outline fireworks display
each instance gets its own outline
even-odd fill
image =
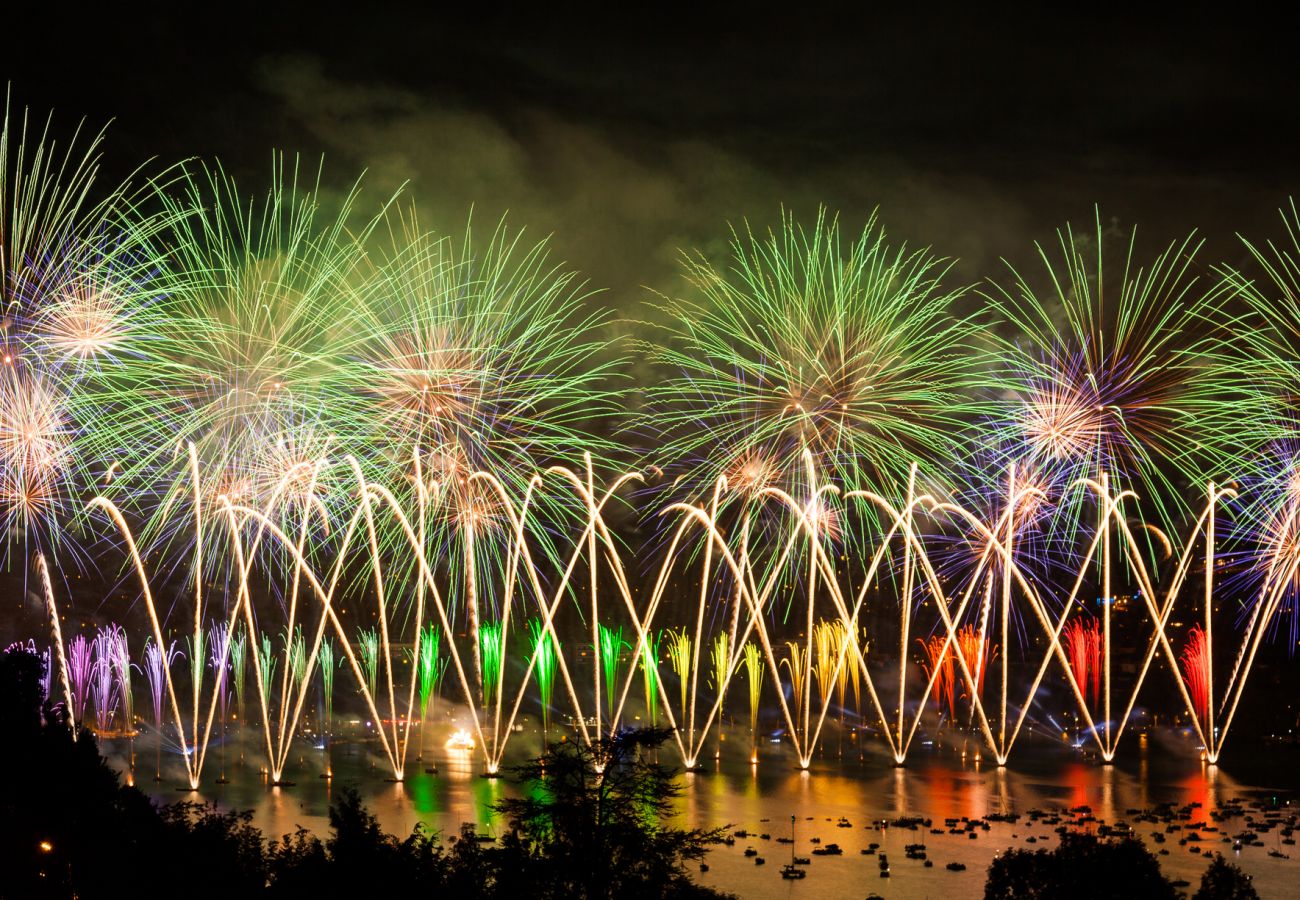
[[[1300,223],[1294,205],[1282,216],[1291,243],[1245,244],[1263,278],[1203,262],[1194,236],[1145,257],[1133,233],[1063,228],[1058,249],[976,292],[952,285],[949,261],[890,241],[874,215],[857,232],[824,210],[809,224],[786,214],[772,232],[737,228],[723,254],[684,253],[682,297],[661,297],[648,317],[667,322],[640,346],[621,346],[581,280],[513,226],[435,234],[396,199],[323,191],[319,174],[277,157],[266,194],[249,194],[218,166],[195,163],[113,188],[97,183],[98,137],[55,156],[40,132],[7,115],[0,143],[0,512],[11,571],[70,572],[121,566],[136,602],[112,613],[142,623],[137,670],[125,626],[52,638],[69,712],[102,734],[135,734],[132,669],[145,673],[152,728],[178,749],[190,786],[198,785],[209,743],[237,722],[262,727],[268,778],[279,783],[312,696],[321,733],[332,729],[338,673],[400,780],[412,729],[434,728],[433,703],[450,702],[493,775],[522,713],[539,702],[544,742],[562,706],[575,739],[592,740],[635,715],[672,726],[684,763],[695,766],[710,734],[720,741],[734,677],[747,681],[751,756],[773,721],[807,768],[834,706],[844,734],[851,687],[856,727],[871,728],[900,764],[931,701],[946,723],[978,732],[1004,764],[1046,682],[1064,689],[1104,759],[1112,758],[1155,659],[1161,660],[1210,761],[1218,757],[1263,640],[1300,629],[1296,418]],[[1249,588],[1232,623],[1214,613],[1225,559]],[[1125,682],[1112,665],[1123,609],[1137,674]],[[1197,613],[1180,655],[1166,628],[1175,606]],[[621,505],[649,495],[653,513],[632,525]],[[656,374],[637,388],[622,379],[634,357]],[[44,578],[47,611],[58,628],[57,590]]]

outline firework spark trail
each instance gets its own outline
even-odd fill
[[[790,533],[776,565],[767,567],[763,588],[759,591],[752,566],[740,567],[708,510],[688,504],[673,504],[667,511],[685,513],[686,517],[674,537],[668,555],[670,561],[686,527],[694,520],[702,527],[707,540],[716,543],[721,558],[737,586],[738,600],[746,603],[750,613],[744,634],[739,635],[734,646],[741,647],[756,630],[774,678],[780,685],[780,670],[761,613],[778,581],[778,576],[801,534],[808,537],[813,550],[809,560],[815,578],[820,570],[824,578],[830,568],[820,541],[827,532],[828,511],[818,499],[828,486],[813,489],[807,508],[775,488],[764,488],[763,494],[779,497],[797,516],[799,525]],[[809,726],[811,680],[802,678],[803,694],[791,693],[797,708],[793,717],[782,690],[777,695],[803,766],[808,764],[825,716],[824,705],[814,733]],[[666,583],[667,563],[660,570],[660,577],[643,620],[651,619]],[[705,734],[720,711],[720,704],[715,703],[702,729]],[[804,454],[810,484],[816,482],[813,477],[814,465],[810,454]],[[839,586],[828,576],[828,583],[844,616],[843,604],[838,597]],[[741,559],[748,559],[748,542],[746,533],[742,538]],[[810,629],[805,654],[811,657],[812,634]],[[686,759],[688,765],[693,765],[696,751],[691,749]],[[731,671],[735,672],[738,659],[731,662]],[[872,566],[879,562],[879,553]]]
[[[442,678],[448,661],[440,658],[441,632],[435,624],[427,624],[419,640],[419,649],[416,661],[418,668],[420,721],[422,732],[417,757],[423,757],[423,731],[427,722],[428,708]],[[333,655],[331,651],[328,658],[332,664]],[[332,673],[330,677],[332,683]]]
[[[279,662],[273,650],[274,645],[271,636],[263,633],[260,637],[260,647],[262,663],[257,681],[262,696],[271,697],[275,674],[275,670]]]
[[[712,686],[714,690],[720,697],[720,702],[725,704],[725,697],[731,674],[731,666],[733,654],[730,644],[730,636],[726,633],[721,633],[714,639],[710,653],[710,661],[713,679]]]
[[[815,751],[833,691],[864,681],[896,759],[904,758],[921,716],[908,717],[909,640],[917,611],[932,596],[941,620],[936,651],[961,674],[986,737],[1004,761],[1048,667],[1057,660],[1109,759],[1156,653],[1175,660],[1165,629],[1186,577],[1191,541],[1203,533],[1207,547],[1203,632],[1211,659],[1215,490],[1162,602],[1138,545],[1168,538],[1145,525],[1138,541],[1119,508],[1145,478],[1164,521],[1170,497],[1156,458],[1189,475],[1195,451],[1231,462],[1233,443],[1185,441],[1187,425],[1232,391],[1195,364],[1181,326],[1218,308],[1190,277],[1195,240],[1172,244],[1150,267],[1135,265],[1131,238],[1115,297],[1105,300],[1099,216],[1095,262],[1072,230],[1061,233],[1064,267],[1043,255],[1055,292],[1040,296],[1023,276],[997,295],[998,307],[1030,342],[1004,348],[1015,389],[1006,419],[1007,509],[971,531],[976,589],[948,594],[935,574],[922,521],[945,505],[919,481],[915,455],[946,459],[971,413],[973,321],[954,319],[940,259],[888,248],[874,221],[842,249],[838,222],[822,217],[808,231],[785,219],[778,235],[735,235],[730,270],[695,257],[684,267],[705,300],[659,354],[682,374],[654,397],[655,428],[688,502],[667,507],[682,520],[647,602],[637,604],[604,510],[619,483],[599,494],[588,424],[608,397],[581,285],[501,226],[485,246],[456,246],[403,219],[390,254],[368,258],[363,245],[384,214],[345,228],[355,190],[334,219],[320,213],[316,188],[281,163],[269,198],[251,206],[219,169],[187,173],[160,224],[137,222],[122,244],[67,239],[118,217],[79,205],[95,164],[69,155],[71,185],[59,185],[40,139],[30,157],[11,158],[7,114],[0,165],[4,298],[18,312],[17,355],[0,375],[0,514],[25,541],[56,547],[75,490],[102,468],[106,489],[130,497],[177,447],[184,447],[190,477],[141,492],[142,552],[108,493],[95,501],[117,524],[142,587],[158,648],[163,640],[142,560],[188,547],[193,594],[188,722],[174,709],[191,783],[197,783],[219,704],[224,728],[229,663],[245,658],[230,638],[242,619],[273,777],[282,771],[327,629],[333,627],[400,778],[418,691],[423,719],[429,692],[419,677],[425,614],[436,611],[458,674],[493,771],[505,750],[506,652],[512,614],[531,591],[540,619],[509,723],[551,651],[586,740],[586,706],[601,732],[617,728],[637,666],[622,675],[604,644],[631,621],[652,716],[660,698],[691,764],[725,705],[728,685],[756,636],[802,762]],[[1096,530],[1069,599],[1055,612],[1018,563],[1023,485],[1040,459],[1061,461],[1097,504]],[[857,636],[866,593],[886,557],[901,567],[898,708],[887,724]],[[1114,716],[1111,621],[1112,569],[1130,572],[1153,630],[1127,711]],[[674,563],[699,561],[698,605],[676,640],[680,705],[667,703],[653,629]],[[1220,703],[1227,730],[1265,631],[1276,618],[1297,567],[1277,548]],[[1008,706],[1013,591],[1020,594],[1050,642],[1017,721]],[[554,623],[563,594],[587,590],[593,657],[591,701],[580,703]],[[1086,679],[1060,641],[1088,567],[1100,570],[1103,623]],[[332,606],[343,570],[372,577],[378,615],[358,663]],[[787,655],[792,713],[775,656],[774,596],[783,571],[798,579],[806,638]],[[250,582],[290,559],[287,621],[258,629]],[[83,658],[59,661],[70,706],[80,715],[104,677],[83,637]],[[996,741],[981,696],[993,645],[1002,649]],[[414,618],[413,664],[403,714],[392,653]],[[1250,247],[1278,289],[1294,281],[1290,255]],[[1217,755],[1213,680],[1206,711],[1180,687],[1213,756]],[[856,601],[845,592],[836,558],[870,564]],[[238,588],[221,617],[208,610],[210,574]],[[450,626],[460,612],[469,618],[472,685]],[[952,710],[956,689],[935,666],[917,712],[932,693]],[[131,725],[129,670],[113,669],[127,729]],[[863,485],[898,482],[909,472],[901,506]],[[316,626],[299,621],[303,581],[322,613]],[[583,470],[551,465],[574,448],[586,448]],[[1265,286],[1227,279],[1266,310]],[[706,607],[720,594],[731,604],[709,629]],[[443,590],[431,560],[458,559]],[[573,492],[540,490],[539,466]],[[336,448],[341,476],[324,478],[324,456]],[[49,613],[62,658],[58,612],[47,584]],[[1102,711],[1101,732],[1092,725],[1085,692]],[[161,669],[166,695],[179,708],[168,665]],[[698,696],[709,666],[715,703]],[[1296,381],[1279,367],[1276,387],[1289,392]],[[140,435],[140,459],[117,458]],[[616,593],[602,605],[603,566]],[[138,278],[142,266],[158,268],[157,285]],[[409,449],[414,479],[396,472]],[[873,526],[882,549],[864,553]],[[978,634],[961,623],[977,608]],[[772,499],[782,513],[757,519]],[[560,537],[577,534],[567,559]]]
[[[873,215],[857,237],[842,231],[838,218],[821,211],[810,229],[786,216],[777,232],[733,231],[729,259],[719,265],[697,254],[682,257],[683,273],[702,301],[666,301],[663,312],[673,327],[653,353],[675,375],[650,391],[652,424],[669,467],[686,467],[687,484],[700,489],[753,453],[776,455],[778,469],[812,451],[820,468],[842,483],[892,482],[907,471],[910,452],[935,460],[951,458],[958,411],[972,408],[969,388],[981,378],[957,349],[974,343],[974,322],[953,317],[950,306],[960,293],[941,286],[949,264],[925,252],[891,247]]]
[[[322,720],[319,727],[324,737],[326,753],[326,776],[332,776],[332,763],[330,755],[330,741],[333,735],[335,672],[337,664],[332,641],[326,640],[320,646],[317,655],[321,678],[321,688]],[[423,735],[424,717],[425,710],[422,706],[421,731]]]
[[[28,652],[38,657],[41,664],[41,673],[39,681],[41,692],[41,700],[43,704],[51,700],[52,694],[53,680],[56,663],[50,648],[37,652],[34,641],[29,640]]]
[[[108,629],[100,629],[91,643],[91,652],[94,659],[90,671],[89,690],[92,708],[94,709],[96,730],[103,736],[112,730],[113,718],[117,710],[117,697],[114,658],[116,640],[113,632]]]
[[[165,691],[165,679],[164,672],[181,654],[174,641],[165,650],[148,639],[145,646],[143,656],[145,661],[144,668],[149,685],[155,729],[161,733],[163,714],[163,703]]]
[[[336,655],[331,641],[325,640],[320,646],[317,656],[321,678],[322,700],[324,706],[325,726],[327,730],[330,726],[333,718],[334,685],[336,662]],[[422,717],[427,708],[427,701],[422,701]],[[436,643],[434,656],[436,660]]]
[[[208,664],[214,672],[214,681],[213,688],[221,698],[224,704],[226,694],[229,689],[229,668],[228,664],[229,650],[229,631],[224,623],[216,622],[208,629],[207,635],[208,651]]]
[[[618,674],[623,650],[630,646],[622,639],[622,627],[613,628],[601,625],[599,629],[599,645],[594,649],[598,656],[604,680],[606,707],[609,712],[609,722],[611,731],[616,730],[617,724],[615,709],[615,701],[618,684]]]
[[[417,703],[423,720],[429,692],[417,674],[434,612],[493,772],[532,678],[562,680],[584,737],[618,727],[637,666],[620,676],[605,639],[631,622],[652,718],[660,701],[690,765],[721,716],[730,682],[755,637],[802,763],[815,752],[833,693],[862,680],[897,761],[905,758],[929,695],[952,708],[959,672],[986,739],[1004,762],[1049,667],[1058,662],[1106,759],[1112,757],[1156,654],[1177,668],[1167,628],[1176,604],[1184,605],[1193,543],[1204,537],[1203,655],[1214,660],[1215,506],[1228,494],[1210,481],[1207,504],[1160,599],[1145,552],[1175,558],[1169,522],[1190,503],[1172,483],[1256,464],[1253,446],[1294,437],[1296,306],[1300,215],[1282,213],[1290,243],[1245,244],[1264,278],[1227,270],[1205,290],[1196,276],[1196,238],[1173,242],[1148,265],[1138,263],[1132,234],[1117,268],[1098,213],[1094,235],[1062,230],[1060,255],[1040,249],[1047,289],[1020,273],[987,291],[1017,336],[1001,336],[991,380],[975,347],[981,322],[955,317],[943,259],[890,247],[874,221],[842,243],[839,222],[823,213],[807,230],[788,217],[767,236],[735,232],[728,262],[688,256],[682,268],[702,301],[669,303],[676,325],[651,355],[677,372],[652,391],[649,420],[681,501],[663,511],[681,519],[647,601],[633,592],[605,508],[624,480],[599,493],[595,472],[611,442],[590,426],[616,397],[582,283],[501,223],[487,242],[441,238],[388,211],[357,219],[356,189],[325,215],[316,184],[278,160],[266,200],[251,202],[217,166],[150,182],[142,193],[96,184],[99,136],[61,152],[6,111],[0,145],[0,295],[7,312],[0,383],[0,518],[13,542],[78,555],[77,498],[91,490],[122,536],[161,656],[162,631],[143,560],[160,559],[156,580],[185,570],[193,591],[184,720],[169,664],[158,670],[194,786],[235,664],[242,721],[245,638],[273,778],[283,770],[316,664],[333,656],[323,636],[332,627],[399,779]],[[1204,701],[1176,683],[1214,761],[1263,642],[1287,614],[1298,629],[1295,505],[1283,493],[1250,508],[1262,578],[1228,680],[1217,689],[1208,664]],[[106,662],[125,730],[132,729],[130,663],[123,652],[77,637],[65,648],[44,552],[37,552],[64,692],[77,720],[91,701],[104,725]],[[1098,514],[1061,516],[1079,572],[1065,601],[1022,567],[1025,513],[1041,463],[1068,485],[1052,502]],[[964,425],[978,422],[1008,470],[1005,511],[958,513],[919,462],[961,458]],[[887,718],[857,639],[867,591],[888,567],[901,580],[897,711]],[[681,705],[669,703],[655,643],[670,571],[684,562],[699,573],[698,603],[666,662],[677,670]],[[1152,631],[1126,709],[1113,665],[1112,601],[1126,578]],[[593,657],[590,700],[580,700],[555,626],[562,599],[586,591]],[[947,592],[936,573],[924,520],[942,514],[967,527],[971,588]],[[373,578],[375,638],[356,659],[333,605],[356,575]],[[940,623],[929,623],[955,684],[935,666],[916,705],[908,684],[913,619],[932,598]],[[1018,718],[1009,704],[1010,618],[1028,647],[1035,621],[1048,643]],[[539,627],[507,721],[506,646],[519,605]],[[801,669],[789,702],[773,647],[795,604],[806,635],[786,656]],[[1101,622],[1083,637],[1070,612],[1089,579],[1100,581]],[[262,577],[287,609],[287,621],[259,622],[251,584]],[[1002,651],[995,737],[982,697],[992,646]],[[404,712],[393,655],[404,634],[414,634]],[[1127,521],[1140,486],[1161,527]],[[1224,315],[1220,295],[1242,296],[1254,320]],[[159,477],[183,447],[190,480]],[[1228,377],[1246,357],[1258,391]],[[970,389],[999,380],[1000,399],[987,404]],[[234,584],[237,598],[216,615],[210,601]],[[469,647],[457,648],[456,616],[469,618]],[[544,492],[538,469],[572,489]],[[781,577],[799,585],[778,611]],[[391,251],[367,242],[387,225]],[[555,464],[583,449],[583,469]],[[699,695],[711,667],[715,703]],[[907,471],[902,501],[885,502]]]
[[[816,529],[815,523],[810,521],[814,517],[810,515],[806,515],[806,522],[802,525],[811,533],[815,533]],[[641,640],[645,639],[645,632],[647,628],[647,623],[643,620],[639,623],[637,625],[638,630],[641,634]],[[951,633],[950,634],[948,641],[955,645],[958,644],[959,638],[957,633]],[[805,747],[815,747],[815,735],[809,735],[811,738],[811,740],[805,740]],[[1060,654],[1063,659],[1063,650],[1058,646],[1053,646],[1052,650],[1049,650],[1049,658],[1051,653],[1055,653]],[[728,557],[727,562],[728,566],[732,566],[732,564],[736,564],[734,560]],[[972,678],[969,671],[965,671],[965,675],[968,680]],[[953,624],[949,622],[948,626],[951,632],[952,632],[954,628]],[[742,598],[745,598],[745,600],[749,600],[748,596],[746,596],[745,592],[742,592]],[[1156,646],[1156,641],[1153,640],[1152,645],[1152,651]],[[966,663],[965,659],[958,658],[958,662]],[[871,688],[870,682],[870,678],[868,678],[868,692]],[[933,684],[928,685],[927,692],[933,687]],[[849,614],[845,612],[840,614],[848,616]],[[823,711],[823,716],[818,718],[820,719],[824,718],[824,708]],[[823,560],[823,562],[819,564],[827,564]],[[715,707],[714,714],[716,714],[716,705]],[[898,519],[902,520],[900,515]],[[1165,612],[1167,615],[1167,606]],[[968,668],[970,666],[962,666]],[[926,568],[923,563],[923,568]],[[742,578],[745,576],[741,574]],[[572,568],[568,571],[572,571]],[[992,546],[997,546],[996,544]],[[1014,734],[1013,739],[1014,741]],[[959,613],[958,616],[959,619]],[[1162,628],[1162,622],[1161,625]],[[801,717],[802,720],[802,714]]]
[[[668,646],[667,653],[671,666],[679,681],[680,701],[680,708],[684,717],[687,709],[689,692],[689,680],[692,658],[692,641],[685,629],[676,631],[668,630],[667,635]]]
[[[240,723],[244,722],[246,714],[247,666],[247,634],[241,630],[237,635],[230,640],[229,650],[230,668],[230,681],[236,703],[236,714]]]
[[[504,663],[504,652],[502,627],[500,623],[482,623],[478,629],[478,641],[480,657],[482,661],[482,675],[483,705],[485,709],[494,707],[500,687],[500,677]]]
[[[37,566],[46,606],[46,614],[50,621],[54,649],[52,662],[57,664],[60,683],[63,693],[70,726],[75,734],[80,715],[78,710],[69,676],[69,661],[65,654],[60,619],[47,564],[44,554],[37,554]]]
[[[28,554],[12,552],[15,544],[34,551],[38,561],[47,552],[68,561],[86,558],[79,528],[81,492],[91,488],[111,455],[123,447],[121,423],[105,413],[103,383],[116,377],[119,356],[139,350],[140,314],[158,295],[149,280],[161,257],[152,241],[169,220],[151,201],[170,181],[166,170],[134,187],[130,182],[144,173],[139,168],[116,186],[100,179],[99,166],[103,132],[84,134],[81,124],[62,146],[53,140],[52,117],[39,126],[26,113],[11,118],[8,97],[0,121],[0,302],[5,310],[0,375],[0,519],[9,529],[5,550],[7,564]],[[107,395],[121,398],[126,393],[119,384]]]
[[[844,639],[843,624],[837,620],[819,620],[813,630],[814,659],[812,667],[821,700],[824,705],[828,704],[839,678],[845,667],[836,665]]]
[[[781,665],[785,667],[789,673],[791,688],[791,697],[795,707],[794,716],[795,721],[802,723],[804,719],[804,706],[806,705],[804,687],[807,676],[808,665],[807,660],[807,651],[796,642],[786,642],[786,656],[781,659]]]
[[[961,628],[958,634],[958,649],[966,663],[966,668],[975,673],[974,693],[982,697],[984,692],[984,677],[992,660],[998,657],[998,648],[973,625],[968,625]]]
[[[998,427],[1018,463],[1054,463],[1067,467],[1069,480],[1108,477],[1124,489],[1143,485],[1163,526],[1171,524],[1175,510],[1185,511],[1186,503],[1168,475],[1171,470],[1194,484],[1213,471],[1234,468],[1242,445],[1227,441],[1198,441],[1197,429],[1216,412],[1217,401],[1233,395],[1220,372],[1197,362],[1196,354],[1216,345],[1212,338],[1196,342],[1197,324],[1219,308],[1222,284],[1197,280],[1195,259],[1202,242],[1193,234],[1171,243],[1146,265],[1137,258],[1135,230],[1128,235],[1115,266],[1098,209],[1093,230],[1076,232],[1069,224],[1058,232],[1058,253],[1038,245],[1046,290],[1034,286],[1038,282],[1008,265],[1012,286],[992,283],[985,294],[1015,330],[1016,338],[1005,341],[1001,366],[1007,384],[1014,386]]]
[[[361,659],[366,678],[366,684],[372,696],[377,693],[379,662],[379,649],[380,643],[377,628],[360,629],[357,638],[358,651]]]

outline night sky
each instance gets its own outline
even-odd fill
[[[783,204],[806,219],[824,202],[857,227],[877,205],[891,235],[960,259],[956,274],[968,282],[999,271],[999,256],[1027,263],[1033,244],[1069,219],[1087,225],[1095,201],[1118,226],[1136,225],[1154,248],[1197,226],[1209,241],[1205,262],[1242,259],[1234,232],[1265,239],[1281,231],[1275,211],[1296,188],[1298,72],[1286,30],[1235,8],[1212,17],[1102,18],[1085,6],[1052,17],[918,16],[811,14],[799,3],[760,13],[747,5],[712,15],[651,13],[625,24],[600,15],[559,17],[547,6],[523,14],[385,10],[354,5],[345,16],[314,13],[275,16],[224,5],[204,6],[204,22],[184,25],[163,14],[83,13],[51,4],[19,28],[8,27],[0,62],[15,107],[55,113],[55,133],[66,134],[83,115],[94,127],[112,119],[104,166],[120,176],[153,156],[159,166],[190,156],[219,158],[250,192],[265,189],[273,147],[325,162],[326,183],[343,188],[366,169],[365,196],[376,204],[405,181],[429,225],[451,228],[504,213],[537,236],[552,234],[556,249],[622,315],[637,316],[648,287],[672,293],[678,247],[718,248],[742,217],[763,229],[777,221]]]

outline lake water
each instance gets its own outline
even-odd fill
[[[729,825],[752,834],[708,854],[709,872],[695,872],[696,879],[748,898],[862,898],[873,892],[887,898],[981,897],[986,868],[995,854],[1015,846],[1033,849],[1056,846],[1055,827],[1024,818],[954,835],[944,829],[944,820],[1088,806],[1102,822],[1127,821],[1152,849],[1169,851],[1159,859],[1166,875],[1196,884],[1209,861],[1199,850],[1220,851],[1252,875],[1263,898],[1294,896],[1300,865],[1296,846],[1284,845],[1277,829],[1260,835],[1266,846],[1235,849],[1227,836],[1247,829],[1244,819],[1234,819],[1193,846],[1178,844],[1187,831],[1172,832],[1157,846],[1151,832],[1165,831],[1165,823],[1137,823],[1131,811],[1168,803],[1180,807],[1199,803],[1181,823],[1204,819],[1237,799],[1270,807],[1274,796],[1286,817],[1297,786],[1299,751],[1237,744],[1221,766],[1203,766],[1192,746],[1174,733],[1136,737],[1114,765],[1105,766],[1062,746],[1023,747],[1005,769],[978,759],[978,742],[923,746],[899,769],[871,744],[861,752],[850,741],[841,754],[834,745],[806,771],[798,771],[788,744],[764,744],[756,766],[730,741],[708,771],[682,773],[681,822],[701,826]],[[491,806],[514,787],[508,780],[483,778],[480,758],[440,746],[409,768],[405,783],[387,781],[382,759],[365,742],[338,743],[328,751],[334,778],[323,779],[327,752],[303,741],[285,773],[294,786],[268,787],[249,733],[241,764],[239,742],[230,739],[224,747],[224,766],[230,784],[215,784],[223,766],[222,748],[210,749],[203,787],[193,795],[178,791],[180,765],[174,756],[164,759],[165,782],[153,782],[154,745],[145,737],[136,744],[137,785],[164,803],[188,797],[253,811],[255,823],[272,837],[303,827],[324,834],[332,790],[355,786],[386,829],[404,835],[419,823],[447,835],[467,821],[494,835],[504,827]],[[776,840],[790,835],[793,815],[797,855],[809,856],[816,837],[844,848],[844,856],[813,856],[806,880],[785,882],[779,875],[793,848]],[[877,826],[878,821],[921,816],[945,833]],[[880,878],[878,858],[859,852],[873,841],[889,856],[891,878]],[[905,844],[925,843],[934,868],[904,857]],[[125,742],[106,741],[105,748],[120,767],[126,767]],[[767,865],[743,855],[747,846],[756,849]],[[965,863],[965,872],[948,871],[948,862]],[[664,750],[661,761],[675,763],[675,756]],[[1098,896],[1105,896],[1105,881],[1098,881]],[[521,740],[517,762],[527,756]]]

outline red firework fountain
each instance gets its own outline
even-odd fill
[[[986,674],[992,662],[997,656],[997,649],[993,644],[983,637],[974,625],[966,625],[957,632],[957,644],[967,668],[976,682],[976,696],[982,696]]]
[[[1188,635],[1188,642],[1180,657],[1183,677],[1188,689],[1196,713],[1203,722],[1208,721],[1210,702],[1210,670],[1211,662],[1205,632],[1198,626],[1193,626]]]
[[[927,642],[920,642],[926,655],[923,665],[929,678],[934,682],[933,694],[937,711],[941,712],[946,703],[950,719],[953,718],[955,705],[954,658],[947,641],[944,637],[936,635],[931,637]]]
[[[1097,701],[1100,691],[1102,644],[1100,623],[1094,621],[1086,625],[1076,620],[1068,625],[1062,635],[1072,671],[1081,691],[1087,690],[1094,705]]]

